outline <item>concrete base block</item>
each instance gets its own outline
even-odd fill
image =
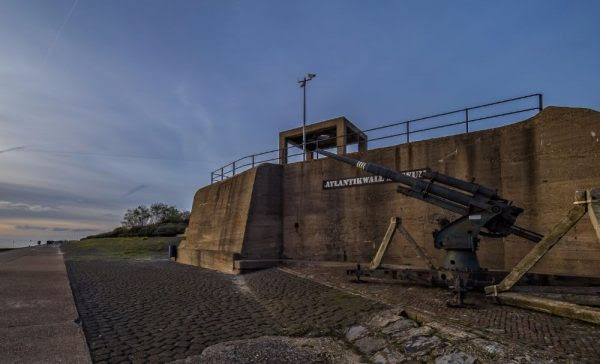
[[[250,270],[264,269],[278,266],[282,260],[276,259],[264,259],[262,260],[236,260],[234,263],[234,269],[237,271],[242,272]]]
[[[219,271],[226,273],[238,273],[234,268],[234,263],[237,258],[239,258],[239,254],[230,252],[209,250],[193,249],[179,248],[177,260],[178,263],[186,264]]]

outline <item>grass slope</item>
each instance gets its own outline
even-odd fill
[[[130,237],[124,237],[120,238],[101,238],[89,239],[78,241],[73,241],[63,244],[62,249],[66,254],[67,259],[72,260],[116,259],[147,259],[168,258],[168,245],[178,245],[181,239],[180,237],[152,237],[148,238]]]

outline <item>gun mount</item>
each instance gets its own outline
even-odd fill
[[[442,226],[433,232],[435,248],[446,250],[446,257],[440,270],[442,279],[447,281],[457,295],[457,302],[461,305],[464,292],[471,286],[475,276],[482,271],[476,253],[481,236],[500,238],[513,234],[534,242],[540,241],[544,236],[515,225],[516,219],[524,210],[499,196],[496,191],[473,182],[469,182],[436,172],[428,171],[422,174],[420,178],[415,178],[376,164],[361,161],[342,155],[338,155],[318,148],[318,141],[309,144],[308,149],[341,162],[352,165],[369,173],[380,176],[399,183],[397,192],[459,214],[459,218]]]

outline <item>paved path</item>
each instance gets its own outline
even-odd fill
[[[37,247],[18,249],[0,253],[0,363],[84,363],[91,362],[81,327],[75,321],[78,317],[68,280],[62,255],[57,247]]]
[[[77,260],[76,255],[72,261],[67,261],[68,270],[91,353],[94,362],[167,362],[201,354],[206,347],[226,341],[255,338],[266,335],[288,335],[327,334],[351,325],[369,313],[380,310],[385,306],[354,295],[344,293],[281,271],[270,270],[239,276],[234,276],[166,261],[102,260]]]

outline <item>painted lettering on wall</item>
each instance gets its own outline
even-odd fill
[[[354,187],[366,185],[385,183],[394,182],[390,179],[380,176],[372,175],[370,176],[356,177],[346,178],[331,180],[323,180],[323,189],[330,189],[339,188]],[[402,171],[399,173],[415,178],[419,178],[426,172],[430,170],[426,168],[424,169],[418,169],[414,170]]]

